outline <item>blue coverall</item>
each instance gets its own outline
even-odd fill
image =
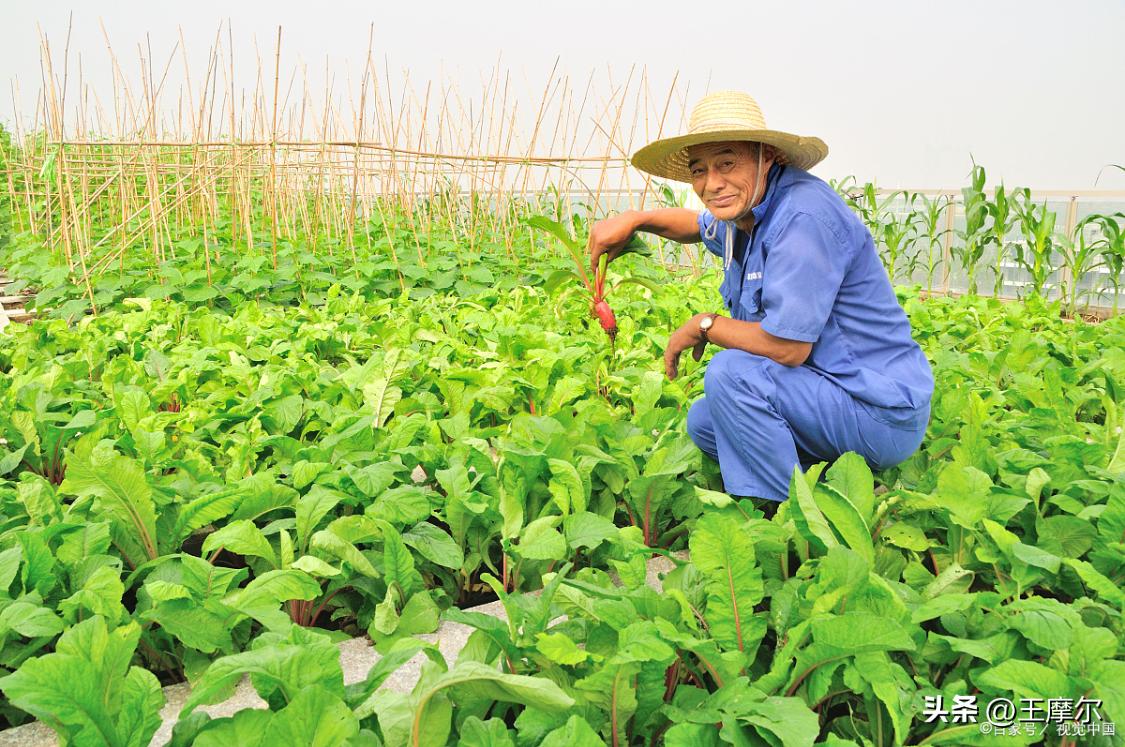
[[[686,426],[696,445],[719,462],[726,493],[785,501],[794,465],[834,459],[847,451],[859,452],[874,469],[888,468],[908,458],[920,445],[928,422],[933,379],[929,363],[911,335],[911,328],[878,256],[869,230],[827,183],[795,167],[774,165],[768,175],[765,196],[754,209],[753,236],[703,210],[698,222],[706,247],[720,257],[729,256],[720,291],[732,319],[760,322],[764,331],[782,338],[812,343],[812,350],[804,365],[789,368],[768,358],[735,349],[719,351],[709,362],[704,379],[704,397],[692,404]]]

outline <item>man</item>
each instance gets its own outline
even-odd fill
[[[927,359],[912,338],[907,316],[899,305],[868,230],[829,185],[806,171],[828,154],[823,141],[768,129],[755,100],[744,93],[720,92],[705,97],[692,111],[688,134],[656,141],[634,154],[632,165],[658,177],[689,183],[707,208],[700,212],[680,208],[626,212],[594,224],[591,234],[592,265],[605,252],[612,261],[637,230],[684,243],[704,242],[708,250],[723,258],[724,277],[720,290],[729,315],[697,313],[671,335],[663,358],[668,378],[675,379],[681,354],[690,348],[699,361],[708,343],[726,348],[713,356],[704,375],[704,395],[688,411],[687,430],[696,444],[718,462],[728,494],[785,501],[794,466],[835,459],[848,450],[860,453],[874,469],[884,469],[903,461],[919,447],[928,422],[933,379]]]

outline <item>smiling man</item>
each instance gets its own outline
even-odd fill
[[[604,253],[613,260],[637,230],[684,243],[702,242],[723,261],[724,277],[720,290],[728,315],[697,313],[671,335],[663,358],[667,375],[674,380],[682,353],[689,349],[698,361],[709,343],[726,349],[712,356],[704,376],[704,395],[688,411],[687,430],[697,445],[719,463],[727,493],[779,502],[785,500],[794,466],[833,459],[850,450],[860,453],[874,469],[883,469],[900,463],[919,447],[928,422],[933,380],[928,362],[914,339],[867,228],[828,184],[806,171],[828,155],[822,140],[768,129],[756,101],[745,93],[721,92],[706,96],[693,110],[687,134],[654,142],[634,154],[632,165],[658,177],[689,183],[707,208],[699,212],[680,208],[626,212],[594,224],[591,233],[591,265]]]

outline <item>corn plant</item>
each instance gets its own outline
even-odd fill
[[[1111,215],[1095,215],[1088,218],[1100,224],[1102,237],[1097,243],[1101,254],[1102,263],[1109,272],[1109,280],[1114,290],[1113,305],[1113,314],[1117,314],[1122,274],[1125,267],[1125,212],[1119,212]]]
[[[1003,183],[994,190],[994,198],[986,204],[986,208],[992,220],[991,228],[985,243],[996,244],[996,254],[994,266],[994,296],[1000,296],[1004,282],[1004,267],[1010,245],[1007,239],[1008,233],[1016,222],[1016,217],[1013,211],[1013,206],[1006,193]]]
[[[924,242],[924,249],[915,254],[916,259],[921,256],[923,250],[926,256],[926,291],[933,291],[933,279],[939,265],[943,264],[942,253],[942,244],[949,229],[940,227],[947,209],[951,209],[952,200],[948,195],[942,194],[933,199],[919,194],[918,224],[920,240]]]
[[[989,236],[986,226],[988,215],[988,200],[983,188],[986,180],[985,170],[974,162],[970,176],[971,186],[962,189],[963,205],[966,224],[964,230],[956,232],[961,243],[954,246],[953,250],[968,277],[968,291],[971,296],[977,294],[976,269],[986,248]]]
[[[1076,312],[1079,298],[1093,289],[1087,289],[1086,293],[1079,294],[1079,283],[1085,275],[1102,266],[1106,261],[1101,247],[1105,242],[1104,237],[1091,240],[1086,231],[1087,226],[1096,222],[1100,216],[1092,215],[1086,217],[1076,225],[1073,235],[1060,244],[1060,253],[1069,276],[1069,286],[1064,293],[1067,303],[1068,312],[1073,316]]]
[[[1056,214],[1047,208],[1046,200],[1041,205],[1032,202],[1030,189],[1024,188],[1016,192],[1016,208],[1023,237],[1023,241],[1016,244],[1016,253],[1018,264],[1029,274],[1033,292],[1041,295],[1054,268],[1052,259],[1056,246],[1055,228]]]
[[[878,225],[879,240],[885,249],[883,253],[884,264],[892,281],[901,276],[910,279],[917,265],[919,254],[916,250],[912,251],[919,239],[918,224],[919,216],[914,209],[914,203],[918,197],[917,193],[900,192],[904,202],[904,212],[901,219],[893,213],[888,213],[885,220]]]

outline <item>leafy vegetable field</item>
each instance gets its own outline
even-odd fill
[[[975,724],[924,717],[928,697],[1099,699],[1102,719],[1125,726],[1125,439],[1125,322],[1070,323],[1052,305],[900,295],[937,379],[932,425],[920,452],[899,468],[874,475],[853,454],[793,477],[789,499],[769,521],[748,501],[724,495],[717,471],[685,435],[686,408],[701,391],[704,360],[672,383],[662,377],[659,353],[687,313],[717,306],[714,281],[631,268],[661,286],[620,285],[613,295],[619,333],[611,350],[582,297],[542,280],[561,265],[518,269],[500,253],[409,277],[372,265],[347,274],[293,262],[255,284],[257,267],[215,268],[211,284],[189,246],[161,281],[139,267],[107,275],[98,315],[9,326],[0,339],[0,710],[9,725],[39,717],[75,745],[144,745],[158,726],[162,684],[188,680],[194,685],[173,744],[538,745],[870,745],[1075,744],[1053,733],[984,736]],[[367,634],[385,656],[366,681],[345,688],[334,640]],[[460,660],[450,668],[414,635],[434,630],[442,617],[477,628]],[[245,673],[272,707],[213,721],[196,707],[223,699]],[[414,692],[404,696],[377,689],[387,675],[420,649],[434,654]],[[643,583],[647,558],[688,549],[658,594]],[[7,262],[37,285],[53,270],[18,246]],[[462,609],[497,597],[508,608],[508,624]],[[1118,736],[1100,736],[1085,744],[1119,744]]]

